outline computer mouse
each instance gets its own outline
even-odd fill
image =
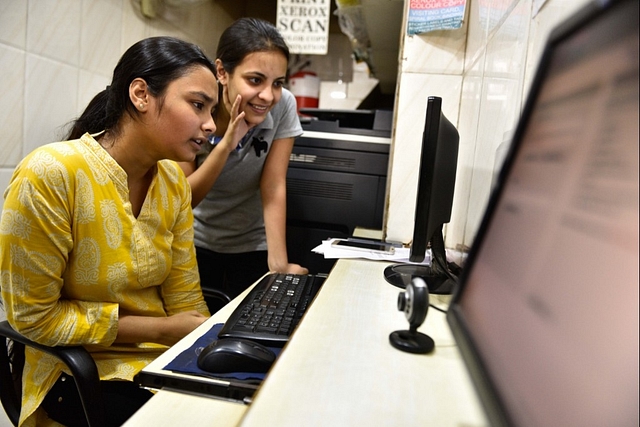
[[[205,347],[199,355],[197,362],[198,367],[204,371],[211,373],[230,373],[237,372],[266,373],[276,359],[275,353],[268,348],[258,343],[249,340],[237,338],[225,338],[214,341]]]

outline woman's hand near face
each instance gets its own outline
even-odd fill
[[[180,165],[186,175],[192,190],[192,207],[197,206],[206,196],[220,174],[228,158],[229,154],[235,150],[241,140],[249,130],[249,126],[244,119],[245,113],[240,111],[240,107],[242,99],[239,94],[231,107],[227,109],[230,115],[228,125],[224,135],[214,150],[210,153],[199,167],[196,167],[195,162],[187,163],[181,163]],[[223,88],[223,101],[226,106],[230,104],[226,87]]]
[[[240,111],[240,106],[243,98],[238,94],[232,105],[231,104],[229,98],[228,90],[225,85],[223,88],[223,101],[227,109],[230,113],[230,117],[228,126],[224,136],[218,145],[225,148],[229,152],[235,150],[240,140],[246,135],[250,128],[248,124],[244,119],[245,113]]]

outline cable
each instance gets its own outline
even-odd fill
[[[458,277],[451,271],[450,266],[457,270],[461,269],[454,263],[448,263],[446,259],[446,251],[444,243],[444,238],[442,232],[442,226],[435,232],[430,240],[432,259],[431,265],[434,273],[443,274],[453,281],[457,285],[458,281]]]
[[[429,304],[432,308],[445,314],[447,313],[447,310],[443,309],[432,304]]]

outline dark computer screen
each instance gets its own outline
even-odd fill
[[[590,3],[551,34],[502,172],[460,279],[460,288],[449,307],[447,318],[492,426],[638,426],[638,349],[639,169],[638,0]]]
[[[431,250],[431,266],[412,264],[395,264],[385,269],[385,279],[395,285],[403,288],[415,277],[422,277],[427,284],[430,293],[441,294],[451,294],[456,286],[458,267],[451,263],[447,263],[443,235],[443,225],[450,221],[452,208],[456,175],[459,143],[459,135],[457,129],[445,116],[442,111],[442,98],[430,96],[427,100],[427,106],[420,161],[414,218],[414,228],[409,260],[418,264],[424,260],[429,246]]]

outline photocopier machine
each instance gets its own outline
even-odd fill
[[[336,260],[325,260],[323,256],[311,250],[329,238],[351,237],[355,227],[382,229],[392,125],[392,111],[382,110],[327,110],[306,108],[300,110],[303,134],[296,139],[291,156],[287,176],[287,241],[289,261],[309,268],[311,273],[328,273]]]

